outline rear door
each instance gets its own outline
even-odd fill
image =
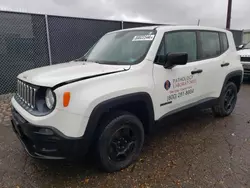
[[[199,45],[199,56],[200,62],[199,69],[203,70],[200,76],[203,81],[201,88],[203,92],[203,98],[208,99],[208,100],[214,98],[219,97],[221,89],[228,71],[227,70],[230,65],[230,53],[228,45],[227,37],[225,33],[214,31],[198,31]]]

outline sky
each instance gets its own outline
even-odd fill
[[[193,25],[197,25],[199,18],[200,20],[200,25],[225,28],[226,22],[227,4],[229,0],[152,0],[79,0],[0,0],[0,10],[12,10],[16,11],[58,15],[65,16],[82,17],[102,19],[112,19],[117,20],[159,23],[165,23]],[[233,0],[232,16],[231,29],[250,29],[250,21],[248,21],[248,13],[250,5],[250,0]]]

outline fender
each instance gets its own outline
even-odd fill
[[[85,132],[83,136],[83,144],[85,148],[84,149],[88,150],[89,146],[93,143],[94,139],[96,139],[94,135],[98,127],[98,122],[102,116],[105,112],[109,112],[110,109],[120,105],[132,102],[143,102],[146,106],[148,114],[146,114],[148,123],[147,128],[149,132],[151,130],[153,125],[154,125],[154,113],[152,100],[149,94],[145,92],[137,92],[139,93],[134,93],[121,96],[110,99],[103,102],[97,105],[93,110],[90,116]]]

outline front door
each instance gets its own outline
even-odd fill
[[[155,87],[154,92],[154,101],[157,106],[155,108],[155,113],[156,119],[160,118],[166,114],[171,113],[183,109],[189,105],[194,103],[200,100],[201,90],[202,85],[201,74],[199,67],[200,62],[197,59],[197,36],[195,31],[177,31],[173,32],[167,33],[164,36],[160,47],[155,60],[153,74]],[[171,52],[188,52],[188,63],[185,65],[181,65],[175,66],[170,69],[165,69],[163,65],[165,63],[162,57]]]

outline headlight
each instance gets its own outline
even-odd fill
[[[49,109],[52,109],[54,107],[55,103],[55,97],[51,89],[47,89],[46,91],[45,100],[46,104]]]

